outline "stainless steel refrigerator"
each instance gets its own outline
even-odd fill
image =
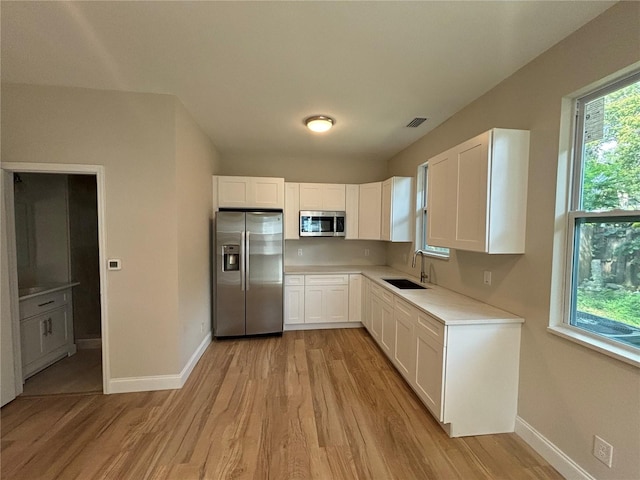
[[[215,255],[216,269],[216,307],[214,321],[214,337],[253,335],[283,332],[283,216],[281,212],[219,211],[216,216]]]

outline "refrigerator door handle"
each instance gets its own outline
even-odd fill
[[[246,282],[245,280],[246,286],[246,291],[249,291],[250,287],[250,232],[246,230],[246,253],[245,268]]]
[[[241,234],[240,261],[240,273],[241,287],[241,291],[245,291],[245,259],[246,255],[245,240],[245,233],[244,230]]]

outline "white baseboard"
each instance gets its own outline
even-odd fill
[[[563,477],[573,480],[595,480],[595,478],[582,468],[555,445],[529,424],[517,415],[515,426],[515,433],[518,435],[560,473]]]
[[[211,332],[203,340],[180,373],[176,375],[166,375],[139,377],[130,377],[113,379],[109,381],[109,389],[107,393],[111,394],[116,393],[125,393],[160,390],[175,389],[179,389],[183,387],[186,381],[201,357],[204,353],[211,342]]]
[[[363,327],[362,322],[347,322],[325,323],[303,324],[284,324],[284,331],[305,330],[331,329],[354,328],[359,328]]]

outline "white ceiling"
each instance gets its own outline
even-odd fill
[[[224,156],[261,155],[308,158],[339,157],[379,160],[391,157],[614,3],[592,1],[356,2],[299,1],[295,2],[17,2],[1,1],[1,71],[3,81],[172,94],[180,99]],[[332,132],[320,135],[305,131],[302,119],[313,114],[329,114],[338,121]],[[414,130],[404,126],[417,115],[430,120]]]

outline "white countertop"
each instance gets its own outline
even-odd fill
[[[427,289],[414,290],[410,289],[403,290],[383,281],[383,278],[406,278],[420,284],[418,279],[398,270],[385,266],[366,266],[285,266],[285,274],[361,274],[382,287],[390,291],[402,299],[447,325],[489,324],[490,323],[523,323],[524,319],[508,312],[471,298],[436,285],[428,284],[423,284]]]
[[[70,283],[61,283],[42,285],[32,287],[20,288],[19,291],[19,299],[20,301],[46,294],[76,286],[80,284],[79,282],[74,282]]]

